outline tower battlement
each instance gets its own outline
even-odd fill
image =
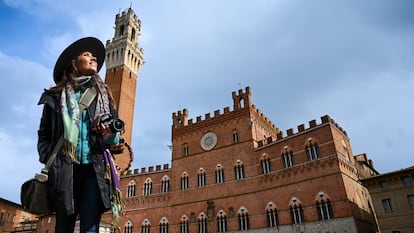
[[[205,113],[204,118],[201,116],[197,116],[195,120],[193,119],[188,119],[188,110],[186,109],[180,110],[172,114],[173,126],[173,128],[179,128],[187,126],[191,126],[206,121],[225,115],[226,115],[232,112],[229,107],[227,107],[223,108],[222,114],[219,109],[214,111],[213,115],[210,114],[212,113]]]
[[[116,14],[116,19],[118,19],[124,17],[132,18],[136,21],[138,21],[141,25],[141,22],[137,15],[135,13],[131,8],[128,8],[128,9],[124,11],[121,13]]]
[[[129,9],[121,13],[116,15],[115,22],[115,30],[114,37],[110,40],[106,40],[106,65],[107,69],[111,69],[113,73],[117,71],[112,69],[123,65],[127,66],[134,75],[137,75],[143,64],[143,56],[144,50],[139,46],[138,39],[141,29],[141,21],[130,7]]]
[[[138,44],[138,36],[140,35],[141,27],[141,21],[135,13],[131,8],[128,8],[128,9],[122,12],[123,13],[118,13],[115,18],[116,25],[115,28],[115,35],[113,39],[111,40],[107,40],[107,45],[111,43],[117,42],[120,39],[125,37],[129,37],[130,42],[134,42],[132,44],[137,47],[139,47]]]
[[[164,165],[160,165],[145,167],[140,168],[142,169],[138,169],[128,170],[121,174],[121,177],[133,175],[139,175],[153,173],[160,172],[164,172],[170,170],[169,164],[162,164]]]
[[[172,113],[173,129],[181,128],[187,126],[192,126],[198,124],[221,117],[229,115],[229,114],[241,111],[249,111],[253,112],[268,126],[272,128],[277,129],[273,123],[258,109],[251,102],[251,91],[250,87],[246,87],[244,92],[241,88],[238,92],[232,92],[233,106],[233,111],[231,111],[229,106],[224,107],[222,111],[218,109],[213,112],[213,114],[207,112],[204,116],[204,118],[200,115],[193,119],[188,119],[188,109],[179,110],[179,111]]]
[[[259,147],[266,145],[279,140],[285,139],[289,137],[297,135],[309,130],[316,128],[322,125],[328,124],[332,124],[341,132],[347,137],[348,136],[346,131],[340,126],[328,115],[325,115],[320,118],[321,119],[321,123],[319,125],[316,119],[314,119],[308,122],[309,126],[307,129],[304,123],[297,126],[297,132],[295,132],[293,128],[290,128],[286,130],[286,136],[284,136],[283,131],[279,131],[276,138],[275,139],[271,138],[268,138],[264,140],[259,141],[258,144]]]
[[[235,110],[237,110],[246,107],[251,106],[251,91],[250,87],[246,87],[245,92],[241,89],[238,90],[238,94],[235,93],[237,92],[232,92],[232,96],[234,104],[233,103],[234,109]]]

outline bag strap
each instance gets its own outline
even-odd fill
[[[80,113],[90,105],[97,94],[96,89],[92,87],[88,87],[85,91],[81,97],[79,103],[79,107]],[[63,135],[62,135],[57,142],[44,168],[42,169],[42,173],[47,174],[49,169],[51,166],[56,156],[63,144],[64,140]]]

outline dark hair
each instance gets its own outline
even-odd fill
[[[63,74],[61,78],[57,84],[56,82],[56,85],[50,88],[50,90],[58,92],[61,91],[68,81],[70,81],[75,80],[72,78],[76,77],[75,71],[77,74],[76,67],[76,62],[77,62],[76,58],[71,59],[71,63],[67,65],[67,67],[63,70]]]

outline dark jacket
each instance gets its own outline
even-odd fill
[[[38,133],[38,144],[39,162],[46,163],[58,140],[63,134],[63,124],[60,105],[60,99],[61,93],[45,90],[40,99],[38,104],[44,106],[39,128]],[[75,210],[73,196],[73,163],[70,157],[65,155],[60,150],[48,173],[49,179],[48,178],[49,192],[55,211],[59,211],[59,213],[73,214]],[[92,163],[95,171],[98,184],[100,190],[104,208],[109,210],[110,206],[110,187],[109,180],[104,178],[106,168],[102,152],[102,137],[91,133],[90,141],[92,153]],[[95,117],[96,97],[88,108],[88,112],[91,123]]]

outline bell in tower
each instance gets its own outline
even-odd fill
[[[129,144],[132,139],[132,135],[134,111],[137,77],[143,63],[143,49],[139,47],[138,38],[140,34],[141,26],[141,21],[130,7],[125,11],[116,15],[115,22],[115,30],[114,37],[106,42],[106,73],[105,82],[111,89],[116,102],[115,104],[118,110],[119,116],[125,123],[125,133],[122,135]],[[124,153],[116,156],[116,162],[121,169],[128,169],[131,165],[131,161],[126,150]]]

